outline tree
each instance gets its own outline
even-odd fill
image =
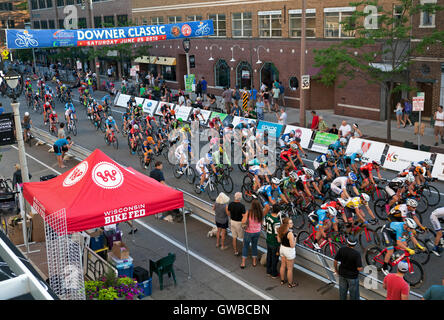
[[[436,13],[444,8],[433,3],[420,4],[418,0],[399,0],[384,7],[378,0],[366,0],[349,4],[356,9],[350,17],[341,23],[345,32],[350,31],[354,32],[354,37],[344,40],[325,49],[315,51],[315,67],[323,67],[318,74],[319,81],[327,86],[335,85],[342,87],[346,85],[348,81],[361,77],[371,84],[379,84],[386,90],[386,97],[387,141],[391,142],[391,115],[392,97],[394,93],[405,90],[410,92],[415,90],[408,82],[407,70],[412,62],[410,58],[415,55],[422,53],[427,46],[444,42],[444,31],[440,30],[434,31],[427,36],[423,37],[412,45],[411,40],[413,29],[411,23],[412,17],[424,11],[430,13]],[[396,82],[402,83],[397,87]]]

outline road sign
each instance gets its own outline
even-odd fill
[[[418,92],[418,95],[415,97],[413,97],[412,110],[415,111],[424,111],[424,93],[422,92]]]
[[[303,90],[307,90],[310,89],[310,75],[303,75],[301,81],[302,83],[301,87]]]
[[[1,53],[2,59],[4,60],[8,60],[9,58],[9,51],[7,50],[3,50]]]

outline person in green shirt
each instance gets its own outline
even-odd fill
[[[278,271],[277,267],[279,260],[279,250],[280,246],[277,237],[277,230],[280,225],[280,219],[278,215],[280,208],[279,204],[275,204],[272,208],[271,212],[268,213],[265,218],[266,231],[267,255],[266,265],[267,271],[267,275],[269,275],[274,279],[278,277]]]
[[[442,280],[442,285],[433,285],[427,290],[422,299],[423,300],[444,300],[444,276]]]
[[[327,132],[329,130],[328,126],[326,122],[323,118],[321,114],[319,117],[318,131],[319,130],[321,132]]]
[[[143,97],[144,94],[146,90],[147,89],[143,86],[141,86],[140,91],[140,95],[138,96]]]

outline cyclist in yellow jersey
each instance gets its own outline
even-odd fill
[[[359,220],[365,224],[369,223],[365,220],[365,212],[360,208],[363,206],[366,208],[372,218],[372,219],[368,221],[372,224],[374,224],[378,221],[372,211],[369,205],[370,197],[365,193],[363,193],[358,197],[349,198],[346,203],[344,208],[346,216],[349,222],[353,217],[353,213],[355,213]]]

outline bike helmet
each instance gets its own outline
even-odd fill
[[[138,107],[141,108],[144,106],[141,104],[139,104]]]
[[[112,121],[113,119],[112,115],[111,117],[110,115],[108,118],[109,121]]]
[[[213,159],[213,155],[212,157],[211,153],[207,153],[206,158],[207,160],[211,162]]]
[[[291,130],[289,134],[291,135],[295,135],[295,131],[293,130]]]
[[[347,203],[347,201],[341,198],[337,198],[337,200],[342,207],[345,207]]]
[[[47,105],[50,105],[50,103],[48,102],[44,103]]]
[[[356,150],[356,155],[362,156],[363,155],[363,151],[362,150],[358,150],[357,152]]]
[[[290,172],[289,177],[296,180],[297,178],[298,180],[298,176],[296,172],[295,171],[291,171],[293,172]]]
[[[176,120],[180,123],[184,122],[183,121],[183,119],[181,118],[179,118]]]
[[[347,139],[345,138],[341,138],[340,141],[341,144],[346,144],[347,143]]]
[[[415,179],[414,175],[410,172],[406,177],[406,181],[412,183],[416,180]]]
[[[360,196],[360,198],[366,202],[369,202],[370,200],[370,196],[368,194],[364,193],[363,192]]]
[[[412,229],[416,229],[417,227],[417,225],[415,221],[411,218],[407,218],[406,217],[405,222],[408,227],[408,228]]]
[[[273,177],[271,180],[272,184],[274,184],[278,185],[280,183],[280,179],[276,177]]]
[[[430,159],[426,159],[425,161],[424,159],[424,163],[430,166],[432,165],[432,161]]]
[[[24,116],[25,115],[27,118],[29,116],[29,112],[25,112]]]
[[[134,124],[133,128],[136,130],[140,129],[139,128],[137,124]]]
[[[301,138],[299,137],[295,137],[295,142],[300,143],[301,142]]]
[[[414,199],[410,199],[412,198],[406,200],[408,201],[406,202],[407,206],[409,206],[415,208],[418,206],[418,202]]]
[[[36,92],[36,96],[39,96],[39,92]]]
[[[374,165],[381,166],[381,165],[380,161],[374,160],[372,162]]]
[[[332,207],[328,207],[327,210],[329,214],[335,217],[337,215],[337,211],[336,209]]]
[[[306,175],[311,177],[314,176],[314,171],[311,169],[307,168],[303,168],[304,171]]]
[[[293,144],[290,145],[290,146],[292,150],[297,150],[297,145]]]
[[[56,112],[55,109],[54,111],[53,109],[52,114],[54,114],[55,116]]]
[[[351,172],[348,174],[348,178],[354,182],[356,182],[358,180],[356,175],[354,174],[356,173]]]
[[[331,157],[334,156],[334,152],[332,150],[328,150],[326,154],[326,155]]]

